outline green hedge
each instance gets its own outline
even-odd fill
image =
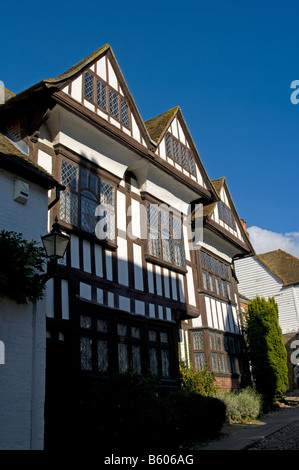
[[[118,376],[107,380],[102,383],[82,388],[79,417],[73,430],[75,435],[73,442],[77,441],[77,445],[86,450],[93,450],[102,448],[114,450],[131,449],[146,451],[147,450],[175,448],[191,445],[197,442],[217,436],[225,419],[225,404],[216,398],[202,396],[196,393],[178,390],[159,393],[157,383],[150,379],[146,379],[136,376]]]
[[[215,396],[226,405],[226,417],[228,421],[241,422],[251,419],[257,419],[260,415],[262,411],[263,401],[262,396],[253,389],[251,387],[247,387],[238,392],[218,391]]]

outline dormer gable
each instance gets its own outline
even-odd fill
[[[131,137],[138,142],[146,146],[150,144],[150,140],[139,111],[133,98],[112,50],[110,45],[105,45],[94,53],[58,77],[57,81],[63,83],[62,91],[68,95],[76,101]]]
[[[222,234],[227,234],[228,239],[231,236],[234,240],[238,239],[244,245],[246,245],[251,254],[255,253],[251,245],[248,234],[238,214],[228,187],[225,176],[211,181],[217,193],[219,198],[218,202],[210,204],[204,207],[203,211],[203,215],[213,228],[218,228]]]
[[[162,159],[169,165],[175,168],[205,189],[210,191],[214,195],[214,200],[218,198],[212,184],[202,163],[179,106],[177,106],[145,122],[145,125],[152,140],[157,144],[156,153]]]

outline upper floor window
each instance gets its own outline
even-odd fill
[[[218,207],[219,217],[222,221],[229,225],[229,226],[235,230],[236,230],[236,225],[234,217],[230,208],[225,204],[221,201],[218,202]]]
[[[166,147],[166,153],[168,157],[172,158],[175,162],[179,164],[186,170],[195,175],[195,165],[193,156],[190,150],[182,144],[168,132],[165,137]]]
[[[101,217],[104,233],[105,231],[105,238],[110,241],[114,241],[115,237],[115,186],[112,184],[98,177],[98,175],[89,170],[63,158],[61,161],[61,182],[67,189],[61,193],[60,202],[60,219],[91,234],[95,234],[96,226],[99,220],[98,215]],[[99,204],[102,210],[97,213]]]
[[[90,101],[102,110],[109,114],[114,118],[122,123],[125,127],[130,127],[130,116],[128,104],[124,98],[118,93],[112,89],[97,76],[90,71],[86,71],[84,75],[84,97]]]
[[[227,297],[232,301],[232,289],[230,279],[230,266],[217,259],[202,251],[201,251],[200,255],[201,259],[202,274],[203,280],[203,286],[205,290],[213,292],[218,296]]]
[[[183,240],[182,223],[181,218],[171,213],[167,209],[163,209],[157,204],[147,203],[148,229],[148,246],[149,254],[155,257],[180,267],[185,267],[185,261]]]

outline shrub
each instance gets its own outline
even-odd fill
[[[262,408],[262,396],[253,389],[254,388],[247,387],[238,392],[220,391],[216,393],[216,397],[223,402],[226,406],[226,417],[229,421],[240,422],[250,419],[257,419],[260,415]]]
[[[94,450],[101,447],[115,451],[139,449],[143,451],[163,450],[177,448],[181,445],[186,446],[196,442],[216,436],[219,432],[225,419],[225,404],[216,398],[203,396],[197,393],[179,390],[159,393],[158,381],[151,377],[147,378],[131,374],[112,377],[100,383],[92,382],[84,384],[81,391],[79,411],[75,409],[72,415],[75,418],[71,425],[72,438],[69,445],[85,450]]]
[[[42,298],[45,286],[42,278],[39,274],[43,272],[44,264],[46,258],[44,249],[38,245],[35,241],[28,241],[22,238],[22,234],[2,230],[0,233],[0,298],[6,298],[15,301],[19,304],[24,304]]]
[[[182,390],[187,391],[191,391],[206,396],[214,396],[215,392],[215,387],[214,383],[215,379],[214,374],[208,370],[208,366],[206,363],[203,371],[199,371],[192,366],[193,365],[188,366],[187,363],[182,361],[180,364],[180,376],[181,386]]]

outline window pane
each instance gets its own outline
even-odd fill
[[[196,331],[194,332],[193,333],[193,343],[194,349],[204,349],[203,331]]]
[[[64,159],[62,159],[61,164],[61,181],[63,185],[67,188],[72,189],[76,191],[78,191],[79,169],[79,167]]]
[[[168,343],[168,333],[166,332],[160,332],[160,341],[163,343]]]
[[[67,191],[63,191],[60,196],[60,219],[72,225],[77,226],[78,224],[78,196]]]
[[[132,362],[133,372],[140,374],[141,374],[141,350],[140,346],[137,346],[133,345],[132,348]]]
[[[161,233],[162,243],[162,247],[163,259],[171,263],[173,262],[173,247],[171,234],[169,230],[165,228],[163,228]]]
[[[165,377],[169,377],[170,375],[170,370],[169,355],[169,351],[167,350],[162,350],[161,352],[162,370],[162,376]]]
[[[180,242],[175,241],[174,243],[175,255],[175,263],[176,265],[181,267],[185,267],[184,248],[182,243]]]
[[[97,196],[98,194],[98,177],[94,173],[90,173],[90,190],[93,191]]]
[[[93,194],[86,191],[81,193],[81,228],[86,231],[90,233],[95,233],[95,229],[97,221],[95,214],[97,206],[98,206],[98,202],[93,195]]]
[[[88,172],[85,168],[81,168],[80,173],[80,188],[88,188]]]
[[[202,267],[206,267],[206,256],[204,252],[201,252],[201,261]]]
[[[222,335],[220,334],[216,334],[217,348],[218,350],[222,350]]]
[[[181,220],[175,217],[173,217],[173,237],[174,239],[182,241],[183,238],[182,233],[182,225]]]
[[[97,80],[97,103],[102,109],[107,110],[107,106],[106,89],[106,85],[101,82],[102,81]]]
[[[89,72],[85,72],[84,94],[85,98],[86,98],[92,101],[94,100],[94,81],[93,77]]]
[[[188,170],[187,152],[186,148],[181,145],[181,149],[182,165],[183,167]]]
[[[209,277],[210,290],[214,292],[215,291],[214,286],[213,279],[213,275],[210,274]]]
[[[212,261],[212,260],[211,256],[207,255],[207,262],[208,268],[211,272],[213,270]]]
[[[188,152],[188,156],[189,162],[190,172],[193,174],[195,174],[195,167],[194,160],[193,156],[189,150]]]
[[[160,244],[159,233],[157,230],[151,228],[149,229],[148,238],[148,245],[149,253],[154,256],[158,258],[161,258],[161,248]]]
[[[81,365],[81,369],[84,370],[91,370],[92,368],[92,340],[88,338],[84,337],[80,337],[80,345]]]
[[[225,274],[224,273],[224,266],[222,262],[219,262],[220,269],[220,273],[223,278]]]
[[[124,324],[119,324],[121,323],[117,324],[117,334],[120,336],[127,336],[127,326]]]
[[[221,286],[220,278],[216,276],[215,275],[215,280],[216,292],[218,295],[222,295]]]
[[[174,138],[173,140],[173,146],[174,156],[174,160],[178,163],[180,163],[179,145],[178,140],[177,142]]]
[[[218,357],[219,361],[219,368],[220,372],[225,372],[225,366],[224,359],[223,355],[219,355]]]
[[[98,319],[97,322],[97,330],[100,332],[106,333],[108,330],[108,324],[107,320]]]
[[[229,268],[226,264],[225,266],[225,276],[228,280],[230,277]]]
[[[208,275],[206,271],[202,271],[203,277],[203,285],[205,290],[209,290]]]
[[[198,370],[204,370],[205,364],[205,354],[203,353],[197,353],[194,355],[195,359],[195,368]]]
[[[155,341],[156,343],[157,339],[157,335],[156,331],[152,330],[149,330],[149,340],[151,341]]]
[[[157,349],[153,348],[150,348],[149,351],[150,369],[154,374],[157,374],[158,372],[158,364],[157,353]]]
[[[110,114],[118,120],[119,120],[118,100],[118,97],[116,93],[111,90],[109,90],[109,100]]]
[[[118,346],[118,359],[119,371],[120,373],[124,373],[127,372],[129,366],[128,361],[128,349],[126,344],[119,343]]]
[[[228,281],[226,284],[227,288],[227,294],[229,299],[231,300],[232,298],[232,292],[231,285]]]
[[[100,194],[101,204],[106,205],[104,206],[109,206],[114,209],[115,203],[115,187],[111,184],[101,179],[100,184]]]
[[[84,315],[80,315],[80,327],[83,328],[91,329],[92,324],[92,320],[91,317]]]
[[[210,333],[210,348],[214,350],[215,348],[216,350],[215,334],[211,332]]]
[[[149,226],[156,229],[157,231],[159,228],[159,210],[158,205],[148,203],[147,207],[148,221]]]
[[[171,138],[170,134],[166,134],[165,140],[166,144],[166,154],[172,158],[173,158],[172,151],[172,147],[171,142],[172,138]]]
[[[211,355],[212,365],[212,369],[213,371],[217,371],[219,370],[218,367],[217,355],[216,353],[212,353]]]
[[[214,272],[217,274],[219,274],[219,264],[218,260],[214,259],[213,258],[214,268]]]
[[[230,358],[229,356],[226,356],[226,369],[228,373],[231,373],[232,371],[231,363]]]
[[[121,105],[121,120],[124,125],[128,127],[129,127],[130,124],[129,119],[129,111],[127,103],[121,98],[120,97]]]
[[[226,284],[224,280],[221,281],[222,289],[222,295],[224,296],[228,295],[226,293]]]
[[[139,335],[141,335],[140,328],[136,327],[133,326],[131,329],[131,334],[133,338],[138,338],[139,340],[141,336]]]
[[[107,372],[108,370],[108,342],[106,341],[99,340],[98,343],[98,370],[101,372]]]

